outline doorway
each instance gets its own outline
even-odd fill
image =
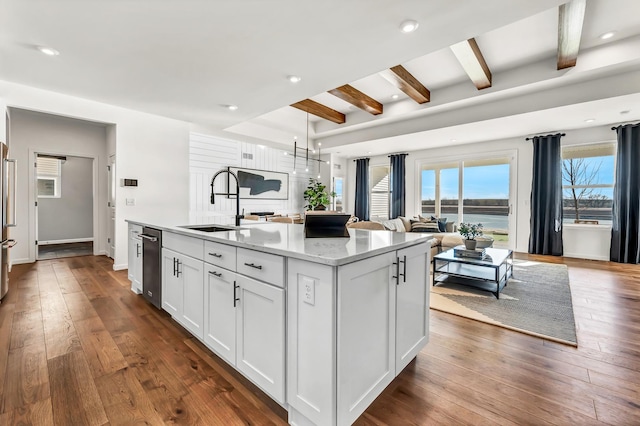
[[[92,255],[94,251],[94,181],[94,158],[44,153],[35,153],[35,179],[36,201],[35,205],[36,227],[36,259],[40,260],[83,255]]]

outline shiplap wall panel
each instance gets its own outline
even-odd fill
[[[192,133],[190,137],[190,148],[189,159],[190,173],[189,208],[191,221],[218,223],[225,222],[235,215],[235,200],[217,194],[215,204],[210,204],[210,182],[215,173],[230,166],[287,173],[289,177],[289,191],[287,200],[240,199],[240,206],[246,214],[259,211],[272,211],[277,214],[303,213],[305,204],[303,195],[310,177],[317,177],[319,165],[317,161],[309,160],[309,172],[305,172],[306,162],[304,156],[296,158],[296,173],[294,174],[294,161],[292,155],[284,155],[285,149],[279,149],[243,142],[230,141],[210,136]],[[226,192],[226,177],[220,176],[215,183],[215,192]],[[243,153],[250,154],[253,158],[243,158]],[[232,186],[232,193],[236,189]]]

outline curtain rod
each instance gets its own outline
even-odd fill
[[[640,125],[640,123],[633,124],[629,123],[625,124],[621,124],[617,126],[612,127],[611,130],[616,130],[621,127],[628,126],[626,125],[636,126]]]
[[[371,158],[368,157],[365,157],[361,158],[354,159],[351,161],[357,162],[355,161],[361,160],[365,160],[365,159],[367,160]]]
[[[397,153],[395,154],[389,154],[388,157],[390,157],[394,155],[407,155],[408,157],[409,153]]]
[[[528,138],[528,136],[525,140],[527,141],[532,140],[536,137],[541,137],[542,135],[538,136],[535,136],[531,138]],[[556,133],[563,137],[564,136],[566,136],[566,134],[564,133]],[[545,135],[548,136],[552,136],[557,134],[548,134],[550,135]]]

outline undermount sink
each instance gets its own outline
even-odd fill
[[[185,226],[180,226],[180,227],[193,230],[204,232],[209,232],[228,231],[243,229],[241,228],[233,226],[215,225],[187,225]]]

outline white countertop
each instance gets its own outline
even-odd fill
[[[342,265],[373,256],[428,241],[432,238],[430,234],[418,233],[406,233],[390,231],[372,231],[357,229],[349,229],[350,238],[304,238],[304,225],[266,222],[242,221],[240,228],[228,231],[208,232],[198,231],[178,226],[144,222],[137,220],[126,220],[130,223],[176,233],[184,235],[256,250],[329,265]]]

